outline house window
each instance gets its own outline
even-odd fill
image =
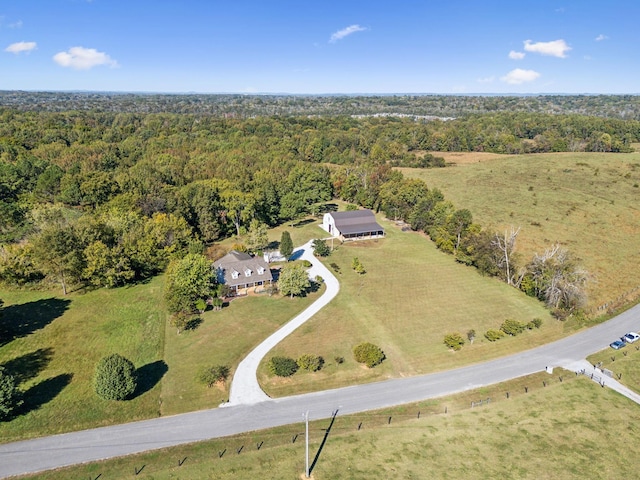
[[[252,276],[251,275],[252,271],[248,268],[245,268],[244,273],[246,277]]]
[[[259,266],[257,270],[258,274],[260,275],[264,274],[265,269],[263,267]]]
[[[237,279],[239,276],[239,272],[238,272],[234,270],[232,272],[232,277],[233,279]]]

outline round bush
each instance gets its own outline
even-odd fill
[[[130,397],[134,393],[137,384],[136,379],[136,370],[132,362],[119,354],[114,354],[102,358],[95,368],[94,385],[97,395],[108,400],[124,400]]]
[[[506,334],[511,336],[515,336],[521,333],[526,329],[526,325],[516,320],[511,319],[507,319],[501,324],[500,330]]]
[[[444,344],[449,348],[453,349],[454,351],[458,351],[461,349],[465,342],[460,333],[457,332],[448,334],[444,338]]]
[[[298,364],[294,359],[289,357],[275,356],[270,359],[268,363],[268,368],[270,372],[274,375],[282,377],[287,377],[293,375],[298,369]]]
[[[504,332],[500,330],[490,329],[484,335],[486,339],[492,342],[493,342],[498,340],[504,337]]]
[[[217,383],[226,381],[229,375],[230,371],[229,367],[226,365],[214,365],[214,366],[206,368],[200,372],[198,378],[200,382],[208,386],[206,387],[211,387]]]
[[[309,354],[302,354],[297,360],[297,364],[301,369],[314,372],[320,370],[324,364],[324,360],[321,356],[317,356]]]
[[[364,342],[354,347],[353,351],[355,360],[360,363],[364,363],[367,367],[372,368],[381,363],[386,358],[384,352],[377,346],[368,342]]]

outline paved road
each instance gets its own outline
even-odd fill
[[[296,329],[308,320],[333,299],[339,291],[339,283],[335,276],[313,255],[312,240],[294,251],[294,256],[302,260],[307,260],[313,265],[308,271],[310,278],[323,277],[326,287],[325,292],[312,304],[260,344],[241,361],[237,368],[231,385],[229,402],[223,405],[227,406],[245,404],[253,404],[269,400],[269,398],[260,387],[257,379],[256,372],[260,362],[268,352]]]
[[[484,363],[439,373],[386,381],[270,400],[250,405],[239,405],[78,432],[26,441],[0,445],[0,478],[112,457],[282,425],[301,422],[303,412],[308,410],[312,420],[330,417],[336,409],[342,414],[354,413],[439,397],[531,374],[553,366],[574,367],[589,354],[607,347],[610,341],[628,332],[640,329],[640,305],[610,321],[562,340],[527,351]]]

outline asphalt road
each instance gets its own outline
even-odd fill
[[[559,341],[530,350],[484,363],[439,373],[392,380],[264,401],[250,405],[238,405],[131,423],[0,445],[0,478],[135,453],[154,449],[288,424],[301,422],[303,412],[308,411],[311,420],[329,418],[336,409],[339,414],[349,414],[443,396],[500,382],[541,371],[550,366],[572,367],[590,354],[607,347],[610,342],[628,331],[640,330],[640,305],[607,322]]]

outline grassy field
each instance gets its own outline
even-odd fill
[[[441,370],[477,362],[522,350],[561,337],[568,325],[552,319],[541,303],[497,280],[481,276],[475,269],[456,263],[452,256],[442,253],[423,235],[403,230],[391,223],[379,218],[387,233],[385,240],[345,243],[337,248],[325,263],[338,265],[341,273],[336,275],[341,283],[340,293],[330,304],[276,347],[265,359],[259,370],[259,379],[266,392],[273,396],[283,396],[295,393]],[[272,355],[286,355],[295,358],[306,353],[321,355],[325,360],[325,367],[316,373],[300,372],[290,378],[282,379],[268,374],[265,364]],[[528,331],[519,336],[492,343],[483,338],[484,331],[499,327],[507,317],[526,322],[539,317],[544,323],[540,330]],[[388,359],[375,369],[367,369],[353,361],[352,347],[365,340],[380,345]],[[471,328],[478,333],[473,345],[467,343],[460,352],[451,352],[443,343],[444,334],[458,331],[464,336]],[[361,277],[351,269],[352,258],[357,256],[367,270]],[[335,357],[344,357],[344,363],[337,363]]]
[[[556,242],[568,248],[590,273],[589,304],[595,314],[596,308],[605,304],[615,307],[632,300],[640,294],[640,269],[640,209],[637,204],[640,197],[640,152],[627,154],[566,153],[508,156],[489,154],[450,154],[446,161],[455,162],[456,166],[440,169],[401,169],[405,175],[424,179],[430,187],[437,187],[459,208],[467,208],[472,211],[475,221],[486,228],[501,231],[512,226],[522,228],[518,240],[518,250],[526,263],[535,252],[541,253]]]
[[[145,284],[114,290],[101,289],[85,293],[73,293],[64,298],[57,292],[1,292],[0,296],[5,302],[2,322],[3,328],[12,323],[13,328],[0,347],[0,362],[18,377],[21,389],[25,392],[25,405],[22,413],[11,421],[0,423],[0,441],[7,442],[18,439],[134,420],[157,415],[161,388],[159,382],[163,369],[164,321],[165,317],[161,297],[163,279],[158,277]],[[109,402],[96,397],[92,385],[94,367],[100,358],[111,353],[119,353],[130,359],[138,369],[142,369],[146,377],[132,400],[125,402]]]
[[[554,377],[543,373],[458,395],[387,410],[337,417],[332,425],[329,419],[310,423],[310,458],[313,479],[430,478],[463,478],[467,479],[506,478],[536,479],[541,478],[566,479],[637,477],[640,468],[629,454],[640,440],[640,415],[635,403],[586,379],[557,371]],[[280,428],[167,449],[49,472],[24,478],[53,480],[73,478],[129,478],[142,468],[136,479],[300,479],[304,471],[304,425],[298,424]],[[491,399],[490,403],[471,409],[470,402]]]
[[[16,376],[25,395],[25,406],[21,414],[8,422],[0,422],[0,442],[8,442],[20,439],[142,419],[217,406],[228,397],[228,385],[208,388],[196,381],[196,377],[201,368],[218,364],[227,364],[233,371],[239,362],[252,348],[314,300],[322,291],[315,292],[304,298],[285,298],[263,295],[233,300],[229,306],[218,312],[205,312],[202,323],[197,329],[179,334],[168,324],[162,298],[163,277],[158,277],[145,284],[112,290],[104,289],[61,296],[56,292],[1,291],[0,296],[5,302],[0,349],[0,363]],[[130,359],[138,369],[140,384],[134,398],[125,402],[104,401],[95,395],[92,384],[94,368],[100,358],[111,353],[119,353]],[[10,336],[3,331],[9,324],[13,325]]]
[[[607,369],[612,372],[615,379],[637,393],[640,393],[640,345],[635,344],[625,346],[622,350],[615,350],[608,348],[600,352],[595,353],[587,358],[593,365],[600,363],[602,369]]]

